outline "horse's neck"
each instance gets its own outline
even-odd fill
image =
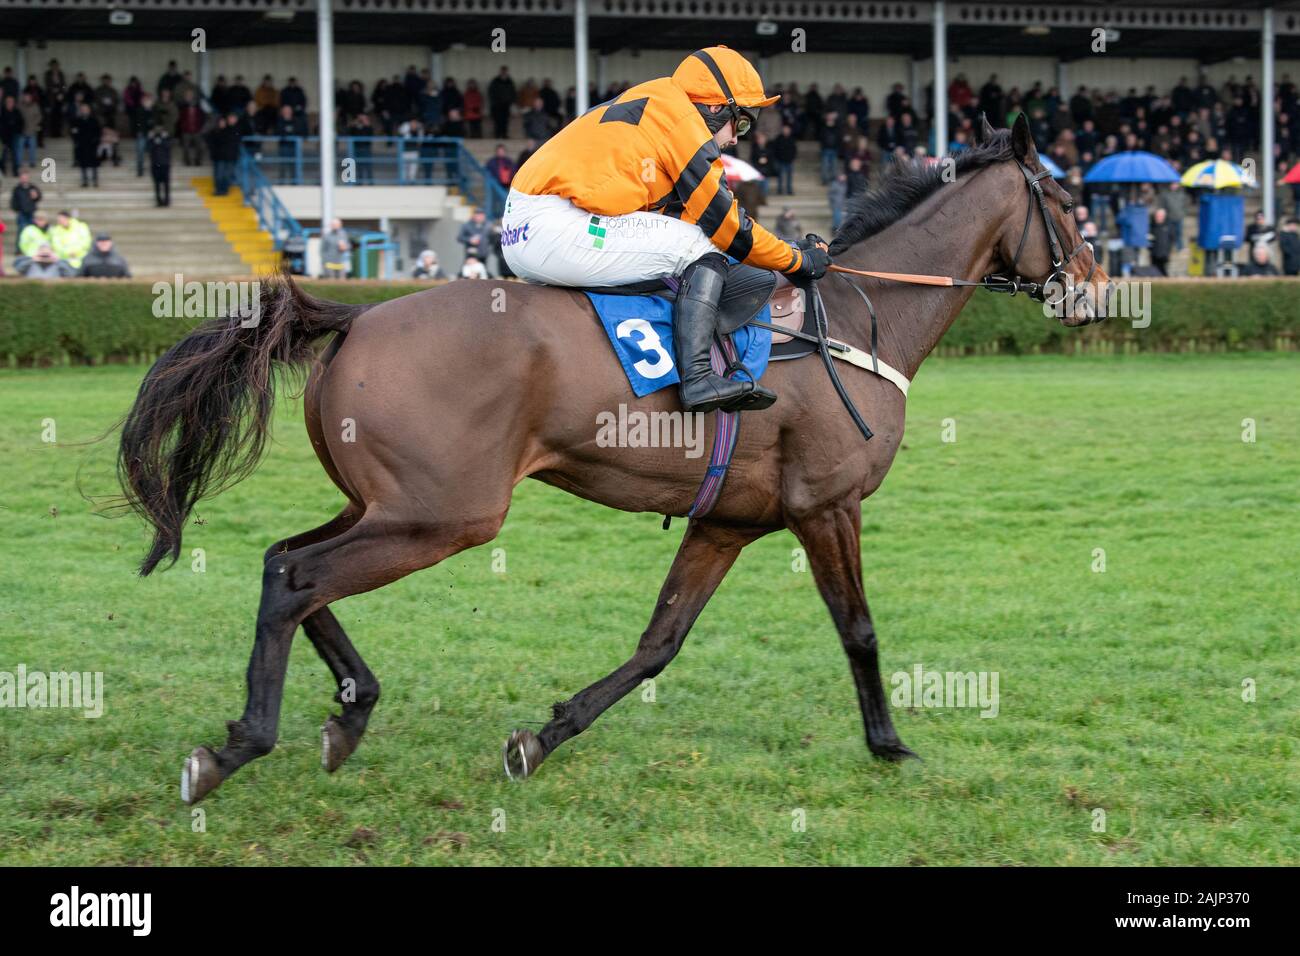
[[[837,256],[835,263],[857,269],[935,275],[976,280],[989,273],[996,258],[997,238],[1010,212],[1011,202],[997,166],[969,175],[962,183],[945,185],[897,223]],[[911,379],[973,294],[974,288],[933,287],[893,282],[856,281],[866,289],[878,314],[881,355]],[[859,330],[859,338],[869,336],[867,310],[858,295],[845,287],[837,290],[837,310]]]

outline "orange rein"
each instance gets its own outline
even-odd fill
[[[958,284],[952,277],[933,275],[899,273],[859,270],[832,264],[828,267],[831,271],[886,280],[933,286],[952,287]]]

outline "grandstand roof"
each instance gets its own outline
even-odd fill
[[[1279,59],[1300,59],[1300,0],[1273,3],[1182,0],[1150,0],[1138,5],[1090,0],[1060,3],[949,2],[947,6],[949,56],[977,54],[1055,56],[1072,61],[1089,55],[1089,32],[1098,25],[1120,30],[1118,52],[1127,57],[1179,57],[1211,62],[1259,55],[1260,8],[1274,6]],[[926,59],[932,53],[931,3],[912,0],[853,2],[846,0],[589,0],[591,49],[598,52],[625,49],[680,49],[722,42],[743,49],[776,52],[789,50],[789,30],[798,26],[808,30],[808,48],[822,52],[907,53]],[[187,38],[196,26],[206,29],[210,47],[315,41],[315,0],[0,0],[0,37],[8,39],[154,40]],[[335,35],[340,43],[426,43],[436,49],[487,45],[493,29],[506,26],[512,47],[570,47],[574,0],[335,0]],[[111,9],[132,11],[131,25],[109,25]],[[776,25],[776,32],[764,36],[757,29],[760,19]]]

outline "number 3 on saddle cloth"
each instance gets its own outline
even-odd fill
[[[679,283],[674,276],[666,276],[628,285],[580,290],[587,294],[637,397],[642,397],[680,382],[674,356],[672,314]],[[773,344],[771,330],[746,325],[752,321],[771,322],[769,301],[778,282],[775,273],[731,261],[719,306],[717,328],[730,353],[723,367],[738,359],[756,382],[766,369]],[[736,371],[732,378],[746,378],[745,372]]]
[[[668,276],[660,280],[615,289],[585,290],[636,396],[641,397],[677,384],[681,381],[674,359],[672,300],[677,292],[677,279]],[[768,366],[772,345],[772,331],[744,324],[753,321],[771,322],[768,299],[777,281],[773,273],[733,263],[728,275],[718,316],[722,351],[716,340],[711,350],[711,364],[719,375],[733,368],[732,378],[758,381]],[[711,460],[688,515],[695,518],[710,512],[720,494],[739,431],[739,413],[718,411]],[[663,527],[667,530],[671,516],[665,516]]]
[[[642,397],[664,388],[677,385],[680,379],[674,358],[673,329],[673,303],[658,295],[612,295],[587,292],[636,397]],[[767,368],[773,333],[767,329],[744,326],[731,333],[734,354],[756,382]],[[766,305],[752,317],[770,323],[770,309]],[[737,371],[732,377],[738,379],[746,377]]]

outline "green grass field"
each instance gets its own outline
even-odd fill
[[[184,547],[205,549],[204,573],[182,564],[144,581],[132,574],[146,540],[140,522],[99,518],[79,493],[111,492],[112,443],[76,446],[106,429],[130,404],[142,367],[0,371],[0,564],[0,671],[103,671],[106,713],[96,720],[65,709],[0,709],[0,864],[1294,864],[1300,861],[1300,596],[1300,354],[931,360],[911,393],[906,443],[881,491],[864,504],[863,562],[886,675],[913,670],[997,672],[1000,711],[988,720],[975,709],[894,708],[899,734],[925,761],[887,766],[868,757],[846,660],[809,574],[792,570],[793,536],[774,534],[748,549],[647,701],[634,692],[521,784],[503,778],[499,747],[510,729],[543,723],[551,704],[607,673],[632,651],[684,527],[661,532],[658,515],[619,514],[526,482],[497,541],[334,609],[383,684],[383,696],[358,753],[333,777],[319,769],[319,727],[332,706],[332,678],[301,635],[293,650],[278,750],[241,771],[201,805],[203,833],[179,798],[180,764],[193,745],[223,741],[225,719],[239,716],[265,546],[333,515],[340,499],[309,451],[296,401],[281,402],[275,445],[255,477],[200,508]],[[944,419],[955,419],[957,442],[940,441]],[[55,424],[59,446],[41,441],[46,418]],[[1243,418],[1255,420],[1256,442],[1242,441]],[[493,570],[494,548],[504,549],[505,574]]]

